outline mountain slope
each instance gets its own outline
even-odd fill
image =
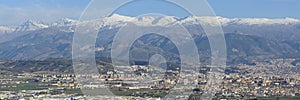
[[[0,59],[15,59],[28,60],[33,59],[37,60],[51,58],[71,58],[71,46],[73,33],[61,31],[49,28],[33,32],[28,34],[24,36],[19,37],[11,41],[0,44]],[[255,60],[273,58],[283,58],[300,57],[300,55],[294,55],[300,52],[298,49],[293,48],[291,44],[283,42],[280,42],[256,36],[237,34],[226,34],[225,37],[227,44],[228,57],[229,63],[247,63]],[[132,50],[136,52],[132,54],[137,56],[132,56],[139,58],[140,55],[148,54],[149,55],[157,54],[162,54],[166,56],[170,59],[178,59],[178,51],[174,44],[166,38],[162,37],[158,35],[152,34],[141,38],[134,43]],[[104,37],[97,37],[97,48],[101,48],[96,53],[97,57],[106,57],[110,55],[111,45],[114,34],[117,31],[108,30],[98,33],[102,35],[107,35]],[[203,61],[209,61],[210,49],[207,38],[200,35],[194,37],[200,56]]]
[[[73,34],[72,33],[68,33],[61,31],[53,29],[43,29],[45,30],[40,30],[29,33],[23,36],[18,37],[10,41],[5,42],[0,44],[0,51],[1,59],[41,59],[63,57],[70,57],[71,47],[72,38]]]
[[[71,58],[71,45],[74,32],[76,25],[92,25],[100,30],[96,46],[96,57],[106,57],[110,55],[111,45],[113,38],[120,28],[129,22],[142,26],[155,26],[170,27],[175,24],[178,23],[182,24],[193,36],[203,61],[209,61],[210,50],[206,36],[204,31],[200,25],[202,21],[206,25],[218,25],[212,22],[215,18],[207,16],[202,17],[194,16],[181,19],[171,16],[160,17],[154,16],[147,16],[138,18],[119,15],[114,15],[95,20],[79,21],[68,19],[62,19],[52,24],[47,25],[35,22],[27,22],[28,26],[35,26],[26,30],[23,28],[16,28],[24,31],[12,33],[12,38],[4,42],[0,43],[0,59],[32,60],[33,59],[37,60],[51,58]],[[300,20],[288,18],[283,19],[243,18],[232,18],[234,19],[217,17],[223,27],[227,44],[228,58],[230,63],[239,63],[241,62],[248,63],[254,60],[273,58],[283,58],[300,57],[300,55],[296,55],[300,52],[299,44],[300,46]],[[148,35],[136,41],[132,49],[137,53],[136,55],[149,54],[148,56],[156,53],[163,54],[171,58],[178,59],[178,51],[174,44],[167,39],[156,35]],[[8,38],[11,36],[6,36],[4,37]]]

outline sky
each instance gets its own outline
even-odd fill
[[[64,18],[79,19],[81,14],[89,4],[90,0],[0,0],[0,25],[18,25],[28,20],[42,21],[48,23],[46,22],[51,22],[61,19],[59,18]],[[300,0],[207,0],[210,5],[218,17],[219,16],[231,18],[283,18],[287,17],[300,19]],[[126,12],[131,11],[137,14],[141,12],[138,11],[148,11],[144,8],[151,7],[149,4],[153,4],[148,2],[142,2],[137,6],[140,10],[130,6],[124,7],[128,10],[120,9],[118,13],[125,14],[121,12]],[[186,15],[185,11],[179,12],[174,13],[174,11],[178,11],[176,7],[172,8],[171,6],[163,8],[165,4],[161,3],[161,13],[168,13],[176,15],[176,14],[181,17]],[[93,13],[100,13],[99,9]],[[106,4],[108,7],[113,4]],[[193,2],[190,3],[193,4]]]

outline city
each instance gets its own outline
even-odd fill
[[[77,77],[91,78],[97,80],[100,84],[94,83],[80,84],[76,82],[75,74],[69,73],[62,74],[62,73],[41,72],[12,74],[8,75],[2,72],[1,75],[0,95],[1,99],[25,99],[52,98],[69,100],[67,99],[80,99],[93,98],[82,93],[80,89],[97,90],[96,88],[107,89],[114,93],[116,98],[123,99],[138,98],[161,99],[173,90],[175,84],[195,84],[196,87],[183,86],[180,90],[184,90],[186,89],[195,91],[192,93],[201,95],[204,91],[208,79],[207,75],[210,74],[210,67],[203,67],[199,69],[198,75],[196,74],[180,74],[179,70],[156,69],[152,69],[151,66],[139,65],[134,65],[130,66],[122,66],[131,68],[126,71],[131,71],[134,73],[126,74],[127,73],[119,74],[114,71],[107,71],[106,74],[90,75],[77,75]],[[218,91],[214,97],[216,99],[248,99],[271,98],[276,98],[287,97],[296,99],[300,97],[300,81],[298,68],[291,63],[295,61],[295,59],[275,59],[268,62],[258,62],[254,65],[248,65],[242,64],[235,66],[228,66],[225,71],[225,75],[223,77]],[[110,95],[103,95],[98,98],[110,98]],[[178,79],[178,77],[185,79],[188,79],[181,83]],[[197,73],[195,70],[191,69],[191,73]],[[191,97],[175,97],[178,98],[193,98]],[[152,78],[147,79],[148,75]],[[160,74],[165,71],[166,74]],[[150,74],[149,72],[156,72]]]
[[[137,100],[300,100],[300,12],[300,1],[293,0],[159,0],[25,0],[0,0],[0,100]]]

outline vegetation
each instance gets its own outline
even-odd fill
[[[48,89],[48,87],[44,86],[39,86],[38,83],[22,83],[18,84],[2,84],[1,83],[0,88],[1,86],[0,91],[13,91],[28,90],[39,90]]]

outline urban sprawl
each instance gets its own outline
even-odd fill
[[[175,95],[174,98],[179,99],[188,99],[193,100],[201,98],[201,94],[205,93],[206,84],[209,82],[209,75],[213,74],[210,67],[200,67],[196,70],[192,68],[189,70],[180,71],[180,68],[170,69],[165,69],[157,67],[141,65],[134,65],[130,66],[118,66],[122,71],[107,71],[106,74],[75,74],[65,73],[43,72],[23,73],[13,74],[1,73],[0,80],[0,99],[22,99],[26,100],[45,99],[62,99],[67,100],[86,99],[95,98],[93,99],[105,98],[107,99],[112,98],[129,100],[133,98],[137,99],[142,98],[146,98],[150,100],[159,100],[166,96],[174,92],[182,92],[182,95]],[[218,100],[221,99],[225,100],[230,99],[255,99],[267,97],[296,97],[300,96],[300,74],[296,65],[292,64],[295,60],[293,59],[276,59],[265,62],[257,62],[252,65],[241,64],[233,66],[227,66],[223,76],[215,76],[222,81],[214,88],[218,88],[213,98]],[[115,95],[97,95],[98,89],[108,90]],[[86,79],[85,82],[79,82],[78,79]],[[86,93],[80,90],[92,91],[90,93]],[[185,93],[187,89],[189,92]]]

